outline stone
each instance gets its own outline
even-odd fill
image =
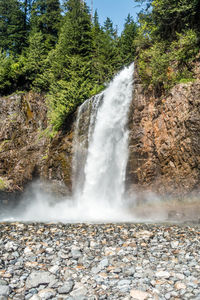
[[[9,286],[4,285],[0,285],[0,295],[3,296],[8,296],[10,292],[10,290]]]
[[[155,273],[155,276],[159,278],[166,278],[166,279],[170,277],[170,273],[166,271],[159,271]]]
[[[145,230],[144,231],[140,231],[135,234],[137,238],[149,239],[153,234],[152,233],[152,232]]]
[[[70,293],[70,296],[75,297],[73,298],[78,297],[82,297],[87,295],[88,291],[84,285],[82,284],[77,284],[74,286],[74,290]]]
[[[98,266],[99,266],[99,268],[103,269],[109,265],[109,262],[107,258],[103,258],[105,259],[101,260]]]
[[[32,272],[29,276],[26,281],[26,288],[29,289],[34,288],[32,287],[37,287],[44,284],[46,285],[50,283],[55,280],[55,276],[54,275],[49,273],[50,272],[40,271],[35,271],[37,272]]]
[[[42,299],[63,300],[69,299],[74,300],[107,300],[128,300],[148,297],[144,300],[153,300],[192,299],[199,295],[199,227],[190,223],[185,226],[166,224],[137,224],[133,223],[99,224],[25,223],[22,231],[18,225],[14,223],[0,222],[1,237],[0,242],[0,287],[9,287],[10,291],[7,296],[0,296],[4,300],[10,299],[17,300],[38,300]],[[14,249],[11,253],[2,246],[12,240],[18,249],[19,256],[16,263],[13,257]],[[135,233],[146,231],[153,233],[145,246],[143,236],[136,238]],[[74,259],[71,254],[72,249],[80,250],[82,256],[78,259]],[[35,259],[31,256],[26,256],[24,252],[25,247],[31,247]],[[93,248],[89,247],[88,241],[90,237],[97,242],[98,247]],[[179,249],[171,249],[171,242],[179,240]],[[50,254],[44,250],[48,247],[54,250]],[[105,251],[112,251],[112,255],[105,257]],[[98,267],[99,272],[95,274],[91,271]],[[137,291],[132,298],[133,291]],[[58,254],[63,253],[63,258]],[[7,274],[12,275],[7,278]],[[188,252],[189,256],[185,257]]]
[[[175,284],[175,288],[178,290],[182,290],[181,289],[185,290],[186,289],[186,285],[184,283],[180,282],[176,282]]]
[[[174,276],[180,280],[182,280],[186,277],[182,274],[180,273],[176,273],[178,274],[174,274],[176,275]]]
[[[50,299],[54,297],[55,295],[56,297],[56,293],[53,289],[47,288],[39,291],[38,296],[42,299],[46,299],[44,300],[49,299]]]
[[[70,281],[64,282],[64,284],[62,286],[58,288],[58,293],[63,294],[67,294],[71,292],[74,286],[74,282],[72,280],[68,280]]]
[[[31,255],[29,256],[33,255],[32,250],[30,247],[26,247],[24,250],[24,254],[27,256],[28,256]]]
[[[71,252],[71,256],[72,254],[73,259],[79,259],[82,255],[83,254],[79,251],[81,250],[76,249],[72,249]]]
[[[178,247],[179,243],[178,241],[172,241],[171,244],[172,249],[176,249]]]
[[[139,300],[143,300],[147,299],[150,295],[146,292],[145,292],[138,290],[134,290],[134,289],[130,291],[130,296],[135,299]]]
[[[55,265],[56,266],[53,266],[49,268],[49,272],[53,274],[56,274],[59,270],[60,269],[59,266]]]
[[[32,300],[41,300],[41,299],[38,295],[34,295],[30,298],[28,299]]]
[[[126,280],[124,279],[119,281],[117,286],[120,291],[125,292],[129,291],[130,290],[131,280]]]

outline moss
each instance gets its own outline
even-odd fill
[[[179,80],[179,83],[188,83],[196,81],[196,79],[192,78],[183,78]]]
[[[42,157],[42,160],[47,160],[48,159],[48,155],[46,155]]]
[[[7,187],[8,186],[6,181],[4,181],[1,177],[0,180],[0,191],[2,191],[6,189]]]
[[[57,132],[53,131],[52,127],[50,126],[49,126],[44,130],[40,130],[39,128],[38,132],[39,132],[38,138],[39,140],[44,137],[46,137],[52,139],[56,136]]]

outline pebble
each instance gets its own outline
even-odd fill
[[[8,296],[9,294],[10,289],[9,286],[3,285],[1,285],[0,288],[0,295],[3,296]]]
[[[32,272],[29,276],[26,281],[26,288],[29,289],[33,288],[34,287],[38,287],[39,285],[48,284],[53,281],[55,280],[55,276],[51,274],[48,272],[40,271],[36,271],[38,272]]]
[[[61,294],[67,294],[72,291],[74,284],[75,283],[71,280],[67,282],[63,282],[65,283],[59,288],[58,289],[58,293]]]
[[[138,290],[131,290],[130,295],[132,298],[139,300],[143,300],[147,299],[150,295],[148,293]]]
[[[169,278],[170,277],[170,273],[166,271],[160,271],[156,272],[155,276],[159,278]]]
[[[50,299],[54,296],[56,295],[56,291],[52,290],[54,289],[47,288],[47,289],[40,290],[38,294],[38,296],[42,299],[46,299],[44,300],[49,299]]]
[[[30,224],[14,223],[0,223],[0,300],[12,299],[17,300],[27,299],[36,300],[47,299],[58,300],[140,300],[191,299],[200,300],[199,292],[200,280],[200,258],[199,254],[200,248],[200,234],[199,225],[139,224],[54,224],[34,223]]]

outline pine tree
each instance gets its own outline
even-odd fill
[[[21,8],[21,3],[17,0],[0,0],[0,48],[4,50],[9,54],[12,53],[15,55],[20,54],[25,43],[25,40],[26,34],[24,31],[24,14]]]
[[[108,34],[114,39],[117,38],[117,31],[115,28],[114,30],[113,23],[110,18],[107,17],[105,22],[104,23],[104,31]]]
[[[58,34],[60,26],[61,18],[61,10],[59,0],[36,0],[33,4],[31,14],[31,32],[35,33],[36,32],[40,32],[43,34],[45,41],[46,47],[49,51],[56,43],[58,38]]]
[[[97,84],[102,84],[107,81],[112,77],[114,70],[118,68],[116,59],[118,56],[118,51],[116,47],[117,43],[114,35],[114,31],[112,22],[108,17],[103,28],[99,25],[98,15],[97,10],[94,15],[94,18],[92,30],[93,52],[92,50],[93,75]]]
[[[135,39],[137,35],[137,26],[133,19],[129,14],[126,20],[125,21],[124,29],[123,30],[119,41],[119,45],[122,59],[124,64],[128,64],[132,62],[133,62],[135,54],[135,48],[133,42]]]
[[[26,50],[24,56],[24,60],[23,65],[24,63],[23,71],[25,76],[26,84],[29,86],[38,88],[40,86],[39,81],[40,76],[44,71],[45,64],[46,52],[44,45],[44,38],[41,32],[37,32],[33,34],[32,34],[29,39],[29,46]]]
[[[80,55],[83,57],[88,57],[91,53],[92,38],[91,35],[91,19],[88,8],[85,3],[80,0],[68,0],[65,4],[67,11],[64,22],[61,32],[59,40],[59,44],[61,48],[65,48],[66,53],[69,55]]]

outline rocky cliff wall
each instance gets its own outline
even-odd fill
[[[64,194],[70,192],[71,186],[71,170],[72,138],[73,134],[71,124],[73,123],[70,119],[68,124],[66,124],[66,129],[61,130],[53,139],[50,135],[47,126],[47,110],[44,97],[40,95],[32,93],[28,93],[2,98],[0,100],[0,201],[19,196],[23,192],[26,185],[35,179],[40,178],[46,181],[51,180],[51,189]]]
[[[130,131],[129,146],[129,160],[127,168],[127,185],[129,190],[148,190],[156,192],[162,195],[165,194],[182,196],[188,193],[194,192],[198,192],[200,188],[200,80],[198,79],[194,82],[176,85],[167,95],[157,99],[152,92],[146,93],[139,81],[137,79],[137,68],[135,71],[135,87],[134,94],[129,116],[129,127]]]

